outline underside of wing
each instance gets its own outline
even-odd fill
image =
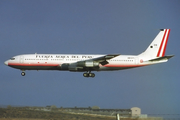
[[[88,61],[94,61],[100,63],[101,65],[105,65],[109,63],[108,62],[107,60],[109,60],[120,55],[121,54],[110,54],[100,57],[87,60]]]

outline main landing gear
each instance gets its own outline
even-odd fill
[[[83,76],[86,77],[93,77],[91,78],[95,77],[95,74],[94,73],[86,72],[88,73],[83,73]]]

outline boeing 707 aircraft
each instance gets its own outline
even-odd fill
[[[32,54],[27,54],[15,56],[4,62],[4,64],[13,68],[19,69],[22,71],[21,75],[25,77],[25,70],[56,70],[65,71],[80,72],[84,72],[83,75],[85,77],[95,77],[95,74],[91,72],[94,71],[107,71],[120,70],[133,68],[145,66],[160,63],[166,62],[174,55],[165,56],[165,53],[168,40],[170,32],[170,29],[161,29],[159,33],[145,51],[138,55],[126,55],[116,54],[98,55],[92,54],[88,55],[84,54],[36,54],[38,53]]]

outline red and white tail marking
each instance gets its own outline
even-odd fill
[[[157,57],[163,57],[165,54],[167,44],[169,36],[170,30],[171,29],[166,29],[164,33],[163,38],[161,42],[161,44],[157,54]]]

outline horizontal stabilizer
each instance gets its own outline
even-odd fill
[[[154,59],[148,60],[151,61],[156,61],[167,60],[173,57],[174,57],[174,55],[171,55],[167,56],[159,57]]]

